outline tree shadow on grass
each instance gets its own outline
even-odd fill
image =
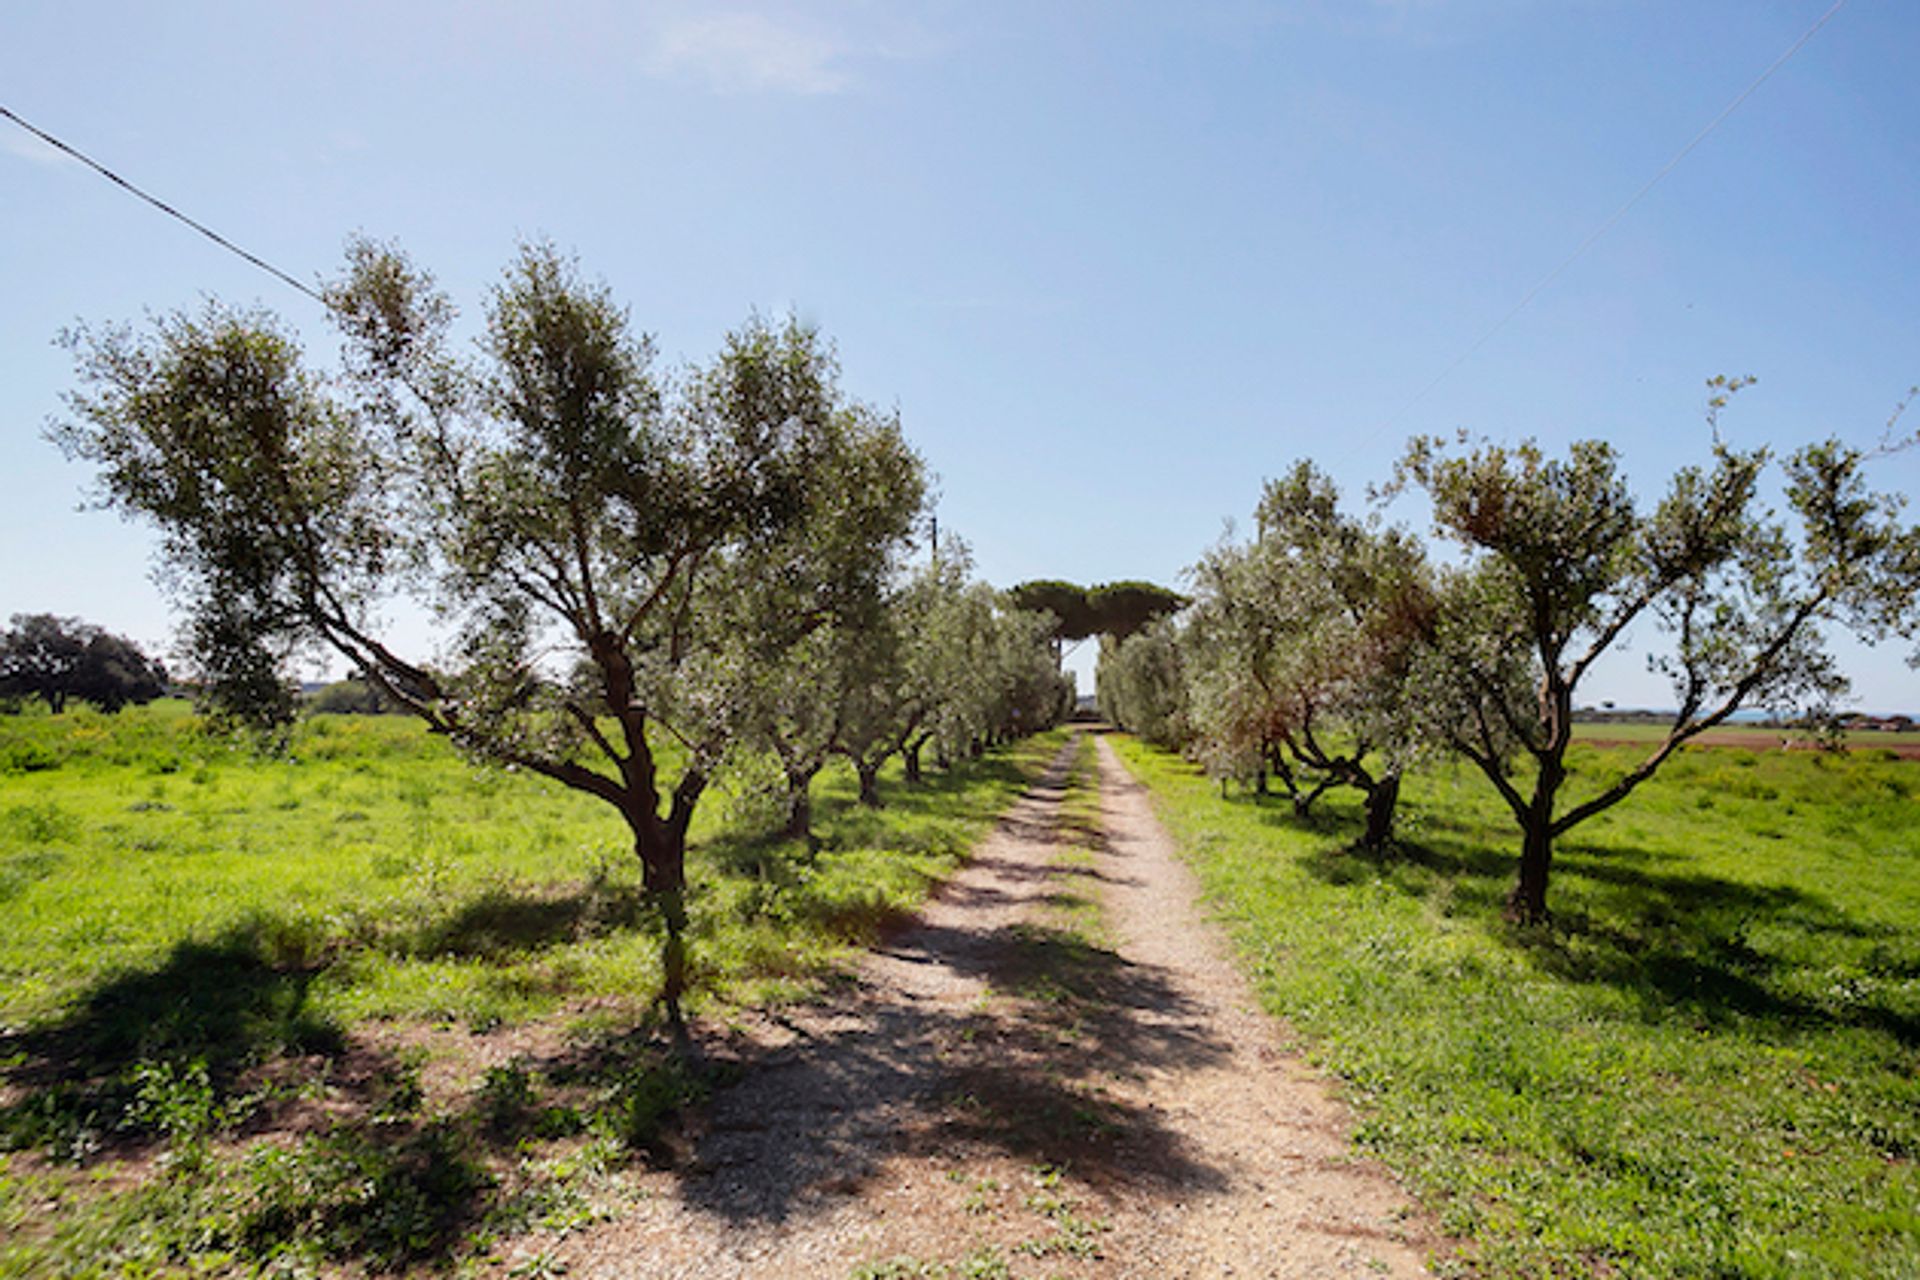
[[[181,1127],[181,1107],[206,1112],[197,1123],[214,1129],[257,1104],[264,1069],[279,1060],[303,1060],[295,1074],[322,1074],[356,1106],[373,1105],[396,1071],[392,1063],[368,1061],[365,1045],[351,1046],[342,1026],[313,1007],[309,989],[334,959],[338,940],[309,920],[261,915],[241,921],[211,939],[180,941],[154,965],[110,976],[76,999],[67,1014],[44,1025],[0,1033],[0,1078],[13,1096],[0,1110],[0,1148],[44,1148],[73,1157],[139,1154]],[[411,956],[489,958],[511,964],[538,950],[631,927],[644,912],[638,888],[595,881],[565,891],[498,888],[456,906],[443,917],[382,940],[383,948]]]
[[[1290,831],[1332,836],[1356,825],[1356,812],[1346,803],[1350,797],[1332,792],[1322,796],[1303,813],[1286,793],[1275,791],[1261,793],[1248,791],[1226,796],[1223,803],[1254,811],[1263,823]]]
[[[1487,928],[1545,972],[1572,983],[1609,985],[1631,996],[1641,1018],[1651,1025],[1684,1020],[1704,1026],[1766,1025],[1783,1038],[1822,1027],[1854,1026],[1887,1034],[1905,1049],[1920,1047],[1920,1011],[1895,1007],[1890,994],[1920,975],[1920,947],[1896,927],[1861,922],[1819,894],[1791,885],[1755,883],[1686,869],[1679,855],[1652,847],[1566,843],[1554,859],[1554,918],[1550,926],[1520,929],[1499,920],[1517,865],[1511,849],[1487,846],[1484,828],[1422,820],[1420,842],[1404,841],[1379,858],[1332,846],[1303,856],[1306,872],[1328,884],[1378,883],[1423,900],[1444,892],[1451,914],[1481,918]],[[1833,986],[1822,975],[1856,954],[1871,968],[1869,989],[1831,1000],[1808,994]]]
[[[647,917],[647,905],[640,885],[595,879],[563,892],[529,887],[495,887],[399,940],[399,949],[410,955],[516,960],[527,953],[636,927]]]
[[[1648,1022],[1667,1022],[1677,1014],[1708,1025],[1762,1023],[1785,1035],[1837,1026],[1853,1026],[1888,1034],[1905,1049],[1920,1048],[1920,1011],[1892,1003],[1900,989],[1920,975],[1920,947],[1902,929],[1852,918],[1822,895],[1793,886],[1750,883],[1696,872],[1654,870],[1664,855],[1640,848],[1585,848],[1567,851],[1556,865],[1564,898],[1572,901],[1548,930],[1529,931],[1524,940],[1539,967],[1569,981],[1606,984],[1635,995]],[[1869,988],[1850,993],[1831,976],[1856,966],[1868,971]]]
[[[35,1079],[50,1071],[60,1076],[93,1075],[114,1071],[142,1057],[198,1058],[217,1069],[228,1069],[276,1052],[333,1053],[342,1045],[338,1027],[308,1009],[308,989],[320,966],[276,956],[270,931],[257,921],[236,926],[210,941],[189,940],[176,945],[156,967],[111,976],[78,1000],[69,1016],[46,1028],[9,1034],[5,1043],[9,1054],[25,1054],[27,1064],[13,1071],[14,1079]]]
[[[0,1144],[10,1147],[49,1147],[77,1157],[103,1150],[136,1150],[157,1140],[167,1117],[141,1118],[156,1107],[155,1091],[183,1081],[208,1094],[207,1105],[221,1107],[247,1069],[280,1054],[338,1056],[346,1045],[339,1026],[309,1008],[308,989],[319,967],[277,954],[286,942],[271,923],[254,919],[209,940],[178,943],[157,967],[111,976],[78,1001],[67,1016],[49,1025],[0,1035],[0,1059],[10,1063],[4,1078],[20,1098],[0,1110]]]
[[[36,1150],[58,1163],[83,1166],[124,1159],[138,1174],[129,1191],[106,1185],[63,1205],[50,1230],[65,1218],[136,1213],[142,1229],[114,1245],[120,1266],[162,1269],[206,1255],[258,1262],[304,1256],[383,1272],[448,1263],[469,1252],[472,1235],[515,1212],[491,1166],[509,1158],[521,1134],[496,1124],[497,1099],[483,1093],[441,1112],[427,1108],[416,1058],[345,1032],[311,1006],[310,987],[323,968],[296,922],[255,918],[210,940],[181,942],[155,966],[104,980],[55,1023],[1,1035],[0,1150]],[[232,1150],[225,1144],[265,1136],[272,1140]]]
[[[1397,838],[1381,849],[1371,850],[1350,842],[1330,843],[1308,854],[1305,864],[1309,873],[1330,884],[1349,884],[1361,880],[1390,879],[1409,892],[1423,891],[1435,876],[1454,880],[1504,882],[1513,876],[1516,863],[1512,853],[1466,840],[1449,839],[1432,830],[1422,829],[1423,839]],[[1359,823],[1329,823],[1325,829],[1332,836],[1358,832]]]

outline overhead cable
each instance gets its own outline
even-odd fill
[[[76,160],[140,199],[317,302],[325,303],[324,298],[313,288],[134,184],[79,150],[22,118],[4,105],[0,105],[0,115],[52,147]]]

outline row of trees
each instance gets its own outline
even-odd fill
[[[1425,756],[1443,752],[1472,763],[1507,806],[1521,839],[1510,917],[1543,923],[1555,840],[1629,796],[1685,743],[1747,705],[1827,715],[1847,685],[1823,647],[1826,628],[1841,627],[1869,643],[1920,630],[1920,529],[1901,519],[1902,498],[1869,490],[1866,453],[1832,440],[1798,449],[1780,465],[1787,520],[1774,515],[1761,494],[1772,451],[1737,449],[1720,438],[1717,414],[1744,380],[1714,379],[1709,414],[1715,438],[1710,462],[1678,471],[1650,509],[1634,501],[1612,446],[1587,440],[1552,458],[1531,442],[1516,447],[1422,438],[1409,444],[1387,493],[1414,486],[1431,501],[1436,532],[1459,552],[1443,564],[1410,532],[1341,510],[1334,484],[1307,462],[1265,487],[1252,540],[1218,545],[1193,568],[1194,603],[1184,614],[1103,649],[1098,681],[1103,710],[1124,726],[1193,755],[1218,777],[1283,787],[1303,812],[1330,787],[1353,786],[1366,796],[1366,845],[1390,840],[1402,774]],[[1675,708],[1662,738],[1631,768],[1570,787],[1568,757],[1579,688],[1635,625],[1662,637],[1650,664],[1670,680]]]
[[[969,578],[960,553],[908,571],[927,483],[895,417],[842,395],[831,349],[806,325],[749,319],[707,364],[667,377],[620,305],[548,245],[525,246],[489,297],[477,356],[455,349],[453,303],[398,250],[358,240],[324,298],[345,343],[341,367],[322,374],[270,314],[214,304],[133,328],[77,329],[65,335],[82,379],[55,441],[98,468],[102,504],[149,520],[160,533],[163,576],[187,614],[184,643],[209,702],[235,721],[272,728],[293,714],[288,662],[316,648],[344,657],[359,676],[473,756],[527,770],[598,798],[621,814],[667,928],[664,1004],[676,1029],[685,978],[685,838],[691,818],[718,771],[744,751],[772,751],[789,779],[796,829],[804,828],[807,785],[830,751],[852,758],[870,802],[880,761],[903,751],[913,772],[928,742],[945,756],[1052,721],[1065,700],[1043,637],[1051,620],[1016,612]],[[397,596],[431,609],[447,642],[435,655],[402,653],[381,623]]]
[[[811,782],[833,756],[845,757],[855,771],[861,803],[879,805],[878,771],[899,756],[908,783],[921,782],[926,752],[943,765],[1057,723],[1071,706],[1072,687],[1060,674],[1050,649],[1053,615],[1016,607],[1005,595],[970,577],[971,561],[966,546],[950,536],[944,550],[853,612],[815,629],[768,666],[741,694],[751,707],[752,731],[740,738],[747,752],[765,751],[778,762],[786,788],[787,835],[809,836]]]

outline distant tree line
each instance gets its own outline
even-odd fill
[[[1108,636],[1123,640],[1153,621],[1177,610],[1187,601],[1181,594],[1148,582],[1124,581],[1084,587],[1066,581],[1042,579],[1023,582],[1010,589],[1010,597],[1017,607],[1054,616],[1053,636],[1056,641],[1079,641],[1095,636]]]
[[[70,702],[81,702],[111,715],[128,705],[142,705],[166,694],[169,678],[163,664],[146,656],[133,642],[78,619],[44,614],[15,614],[0,641],[0,704],[16,707],[29,700],[41,700],[52,714],[61,714]]]
[[[772,754],[787,780],[791,829],[806,830],[809,783],[831,754],[851,760],[865,801],[878,804],[877,770],[896,753],[917,778],[924,751],[946,761],[1055,722],[1070,698],[1046,643],[1054,623],[973,581],[962,548],[928,560],[914,555],[928,500],[924,469],[895,416],[843,395],[832,348],[808,325],[749,318],[706,364],[665,374],[612,295],[549,245],[526,245],[489,295],[477,355],[450,341],[456,310],[427,274],[389,246],[358,240],[324,298],[344,343],[339,367],[321,373],[271,314],[214,303],[132,327],[79,328],[66,335],[81,380],[55,441],[96,468],[106,502],[158,529],[169,584],[187,617],[182,646],[208,706],[233,722],[276,731],[295,713],[289,663],[315,650],[336,654],[383,699],[408,710],[471,756],[537,774],[600,799],[621,815],[666,928],[664,1002],[672,1026],[683,1027],[686,830],[715,777],[748,752]],[[380,623],[395,595],[412,595],[440,620],[446,643],[433,657],[403,652]]]
[[[1554,843],[1571,829],[1629,797],[1687,742],[1749,705],[1827,717],[1848,685],[1824,648],[1823,628],[1839,627],[1868,642],[1920,631],[1920,529],[1901,518],[1902,499],[1868,488],[1869,454],[1832,440],[1803,447],[1778,462],[1789,520],[1774,515],[1760,493],[1773,451],[1737,449],[1720,438],[1717,416],[1745,379],[1710,382],[1711,459],[1677,472],[1651,506],[1634,500],[1611,445],[1583,440],[1555,458],[1530,441],[1516,446],[1416,438],[1404,452],[1388,493],[1413,486],[1431,502],[1436,533],[1460,551],[1443,563],[1411,532],[1342,510],[1334,483],[1306,461],[1265,487],[1251,539],[1223,541],[1193,566],[1191,606],[1104,647],[1096,683],[1103,712],[1129,730],[1190,755],[1221,780],[1283,791],[1303,814],[1332,787],[1353,787],[1365,797],[1365,847],[1390,843],[1403,774],[1440,754],[1469,763],[1501,799],[1518,829],[1521,856],[1507,911],[1516,922],[1546,922]],[[1650,664],[1671,682],[1675,710],[1642,759],[1615,774],[1571,785],[1568,758],[1579,689],[1633,626],[1664,640]]]
[[[314,688],[303,688],[298,698],[299,709],[306,714],[364,715],[407,714],[407,708],[385,696],[376,685],[363,678],[349,676]]]

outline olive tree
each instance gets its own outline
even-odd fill
[[[1172,619],[1162,618],[1125,638],[1103,637],[1096,673],[1096,699],[1103,714],[1115,724],[1161,746],[1176,749],[1186,746],[1190,737],[1185,672],[1185,652],[1181,633]]]
[[[921,752],[936,733],[936,717],[941,708],[964,691],[968,683],[965,606],[973,561],[963,541],[949,536],[946,544],[896,586],[871,622],[843,649],[844,687],[834,748],[855,767],[860,803],[879,808],[878,772],[891,756],[900,754],[908,783],[922,781]]]
[[[1650,511],[1635,503],[1612,447],[1598,440],[1575,443],[1563,458],[1550,458],[1532,441],[1511,448],[1486,443],[1455,453],[1431,437],[1414,440],[1398,473],[1427,491],[1438,532],[1462,545],[1468,558],[1443,584],[1419,675],[1437,733],[1487,777],[1523,833],[1519,871],[1507,911],[1518,922],[1543,923],[1555,840],[1628,796],[1689,740],[1747,705],[1825,709],[1846,686],[1824,649],[1823,626],[1839,626],[1869,641],[1913,628],[1920,585],[1920,530],[1901,521],[1901,498],[1869,491],[1862,452],[1832,440],[1798,449],[1783,462],[1784,497],[1792,525],[1767,510],[1760,494],[1771,451],[1736,449],[1719,439],[1717,425],[1711,462],[1678,471]],[[1670,679],[1676,708],[1664,734],[1636,765],[1566,797],[1576,692],[1600,659],[1640,622],[1650,623],[1665,639],[1652,664]],[[1716,380],[1715,413],[1739,384]]]
[[[1020,607],[1011,596],[976,580],[938,598],[925,623],[931,643],[925,661],[939,683],[938,701],[923,723],[943,767],[959,756],[978,756],[990,745],[1051,727],[1063,717],[1070,699],[1071,681],[1059,672],[1053,649],[1056,616]]]
[[[1072,678],[1062,673],[1053,654],[1050,641],[1053,621],[1051,615],[1011,606],[1003,595],[996,600],[991,633],[992,695],[987,704],[984,739],[988,744],[1012,741],[1057,725],[1072,707],[1073,695]]]
[[[525,246],[489,295],[478,356],[458,356],[448,338],[455,309],[428,276],[393,249],[358,241],[325,298],[345,341],[342,369],[328,375],[311,368],[294,340],[270,314],[218,305],[162,316],[143,330],[79,328],[68,335],[81,382],[55,440],[98,468],[102,503],[151,522],[160,532],[160,574],[185,608],[187,644],[214,705],[251,723],[282,724],[292,709],[283,670],[291,654],[317,647],[344,656],[355,671],[470,755],[537,774],[605,801],[623,818],[666,928],[663,998],[669,1021],[682,1034],[687,827],[716,765],[741,730],[738,691],[817,624],[809,590],[827,598],[835,585],[811,579],[806,540],[794,535],[833,488],[824,468],[841,405],[831,353],[811,328],[749,320],[708,364],[672,381],[652,372],[653,348],[611,296],[548,245]],[[396,595],[429,605],[446,640],[437,654],[403,653],[381,621]],[[801,605],[751,628],[719,605],[742,581],[787,580]]]
[[[1201,758],[1216,772],[1278,776],[1302,813],[1331,786],[1351,786],[1364,794],[1367,819],[1362,845],[1376,849],[1390,841],[1402,776],[1421,744],[1407,677],[1433,594],[1424,553],[1412,537],[1340,511],[1334,484],[1308,462],[1300,462],[1284,477],[1268,482],[1258,512],[1258,538],[1248,546],[1222,545],[1193,570],[1197,598],[1186,633],[1189,720]]]
[[[808,634],[760,667],[739,697],[753,709],[745,746],[770,752],[778,762],[787,786],[787,835],[810,835],[812,781],[842,743],[849,716],[864,710],[874,683],[884,684],[896,657],[896,639],[886,614],[925,498],[924,467],[902,438],[898,422],[857,405],[835,416],[819,461],[815,499],[789,535],[794,544],[783,572],[757,573],[733,592],[739,623],[749,633],[774,631],[795,617],[813,626]],[[863,798],[872,801],[872,777],[861,761]]]

